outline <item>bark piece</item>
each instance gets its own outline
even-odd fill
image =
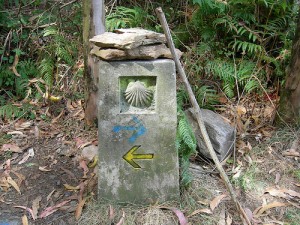
[[[95,36],[91,39],[90,38],[90,42],[94,43],[96,46],[106,48],[128,49],[132,49],[142,45],[158,44],[165,43],[166,41],[165,36],[162,34],[151,31],[146,30],[137,28],[134,28],[130,29],[121,29],[114,31],[118,33],[106,32],[103,34]]]

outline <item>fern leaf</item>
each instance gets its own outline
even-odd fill
[[[53,76],[54,64],[53,60],[49,57],[45,57],[41,62],[39,66],[40,73],[43,79],[48,87],[51,88],[53,83]]]

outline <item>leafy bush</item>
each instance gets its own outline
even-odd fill
[[[228,97],[234,97],[239,92],[236,90],[243,90],[245,95],[260,87],[259,82],[263,85],[269,84],[280,79],[284,79],[284,72],[287,65],[290,54],[292,35],[295,28],[295,21],[298,6],[292,2],[272,0],[264,1],[232,0],[227,1],[209,0],[192,0],[195,7],[190,21],[187,22],[186,28],[190,32],[186,32],[190,37],[183,36],[182,40],[188,40],[192,42],[197,42],[197,46],[191,47],[192,54],[189,55],[192,61],[186,63],[188,68],[193,75],[192,79],[192,83],[196,83],[203,78],[211,77],[211,76],[220,78],[222,85],[222,89]]]
[[[81,8],[79,3],[66,4],[62,2],[54,0],[46,1],[34,1],[26,0],[18,1],[10,0],[6,1],[0,0],[0,8],[1,12],[0,19],[0,27],[1,31],[0,38],[0,64],[1,68],[0,75],[0,92],[1,96],[0,100],[1,112],[1,116],[7,118],[12,118],[17,117],[21,114],[27,116],[24,110],[26,104],[21,107],[11,104],[13,102],[34,97],[39,98],[51,91],[57,80],[60,74],[59,66],[66,63],[71,69],[75,64],[75,62],[78,57],[78,48],[81,48],[80,40],[81,38]]]

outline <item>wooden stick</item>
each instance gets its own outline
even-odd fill
[[[175,47],[171,35],[166,19],[161,7],[160,7],[155,10],[159,19],[165,34],[167,41],[169,47],[176,65],[179,74],[184,83],[186,89],[188,93],[190,101],[195,111],[195,115],[202,135],[205,143],[210,154],[221,176],[224,181],[226,186],[237,209],[240,213],[240,216],[243,222],[245,220],[248,225],[252,225],[248,218],[245,212],[238,201],[233,188],[230,182],[228,177],[225,172],[214,150],[203,121],[201,111],[197,101],[191,87],[187,78],[184,70],[175,51]]]

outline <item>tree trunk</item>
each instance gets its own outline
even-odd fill
[[[287,74],[285,87],[281,94],[280,105],[279,112],[281,116],[286,122],[291,123],[300,122],[300,17],[299,15],[295,36],[293,41],[291,63]]]
[[[93,72],[93,61],[89,53],[91,48],[91,43],[90,45],[89,39],[96,35],[101,34],[105,32],[105,21],[104,0],[83,0],[83,34],[84,56],[84,69],[85,91],[85,120],[86,124],[90,126],[93,125],[97,117],[97,90],[98,92],[97,83],[97,78]]]

